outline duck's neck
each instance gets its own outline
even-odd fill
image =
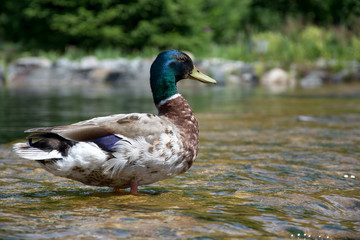
[[[169,98],[178,93],[176,85],[176,81],[174,73],[172,69],[164,67],[160,69],[153,65],[151,69],[150,80],[150,84],[153,96],[153,98],[155,105],[159,105],[161,101],[164,101]]]

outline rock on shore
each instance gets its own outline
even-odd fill
[[[54,62],[44,58],[35,57],[21,58],[8,66],[6,84],[10,86],[29,86],[33,85],[52,86],[78,86],[100,84],[109,84],[117,86],[121,86],[125,85],[130,86],[148,85],[149,75],[149,71],[153,58],[141,58],[129,59],[123,58],[98,60],[95,56],[87,56],[75,62],[65,58],[61,58]],[[343,69],[339,70],[335,70],[336,61],[330,61],[320,60],[310,66],[306,66],[298,64],[292,64],[289,71],[266,63],[246,63],[239,61],[235,61],[213,58],[214,59],[195,60],[195,64],[200,70],[216,79],[219,85],[244,85],[253,86],[259,84],[270,89],[277,89],[277,91],[291,87],[299,86],[305,88],[309,88],[318,87],[325,83],[339,83],[347,81],[360,81],[360,66],[359,62],[353,61],[343,64]],[[0,69],[0,84],[5,82],[2,69]]]

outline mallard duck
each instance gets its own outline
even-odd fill
[[[130,193],[137,194],[139,185],[147,185],[186,172],[192,165],[197,155],[198,149],[198,123],[189,104],[177,91],[176,83],[183,79],[192,79],[207,83],[216,83],[215,80],[198,71],[188,55],[176,50],[169,50],[160,53],[153,62],[150,71],[150,83],[154,102],[158,110],[158,115],[147,113],[118,114],[90,119],[69,125],[52,127],[33,128],[25,131],[31,133],[27,138],[29,143],[16,143],[13,148],[20,157],[37,161],[41,167],[55,175],[78,181],[87,185],[111,187],[115,189],[131,188]]]

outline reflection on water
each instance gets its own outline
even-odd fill
[[[360,85],[350,86],[339,86],[306,92],[293,92],[275,96],[258,89],[203,88],[197,89],[184,87],[182,91],[193,107],[200,124],[200,153],[193,167],[186,173],[178,177],[140,188],[141,195],[137,196],[111,192],[108,188],[89,187],[76,182],[53,176],[39,168],[35,163],[18,158],[14,155],[8,142],[23,139],[25,135],[22,130],[32,127],[65,124],[97,116],[123,112],[155,112],[149,89],[60,89],[44,91],[4,90],[0,93],[1,104],[0,135],[0,194],[1,203],[0,220],[0,238],[23,239],[61,238],[82,239],[152,238],[157,239],[220,239],[225,238],[246,239],[317,239],[360,238],[360,94]]]

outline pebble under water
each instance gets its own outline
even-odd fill
[[[124,112],[156,112],[149,89],[134,91],[130,89],[66,89],[46,90],[3,89],[0,93],[1,105],[0,130],[0,239],[234,239],[360,239],[360,85],[336,85],[313,90],[291,91],[273,95],[263,89],[230,88],[222,87],[188,88],[184,86],[180,90],[189,101],[200,124],[200,150],[196,161],[191,169],[185,174],[147,186],[141,186],[139,196],[128,195],[128,189],[122,193],[113,193],[111,189],[86,186],[80,183],[54,176],[43,170],[34,162],[17,158],[11,148],[13,143],[25,140],[24,130],[33,127],[67,124],[93,117]]]

